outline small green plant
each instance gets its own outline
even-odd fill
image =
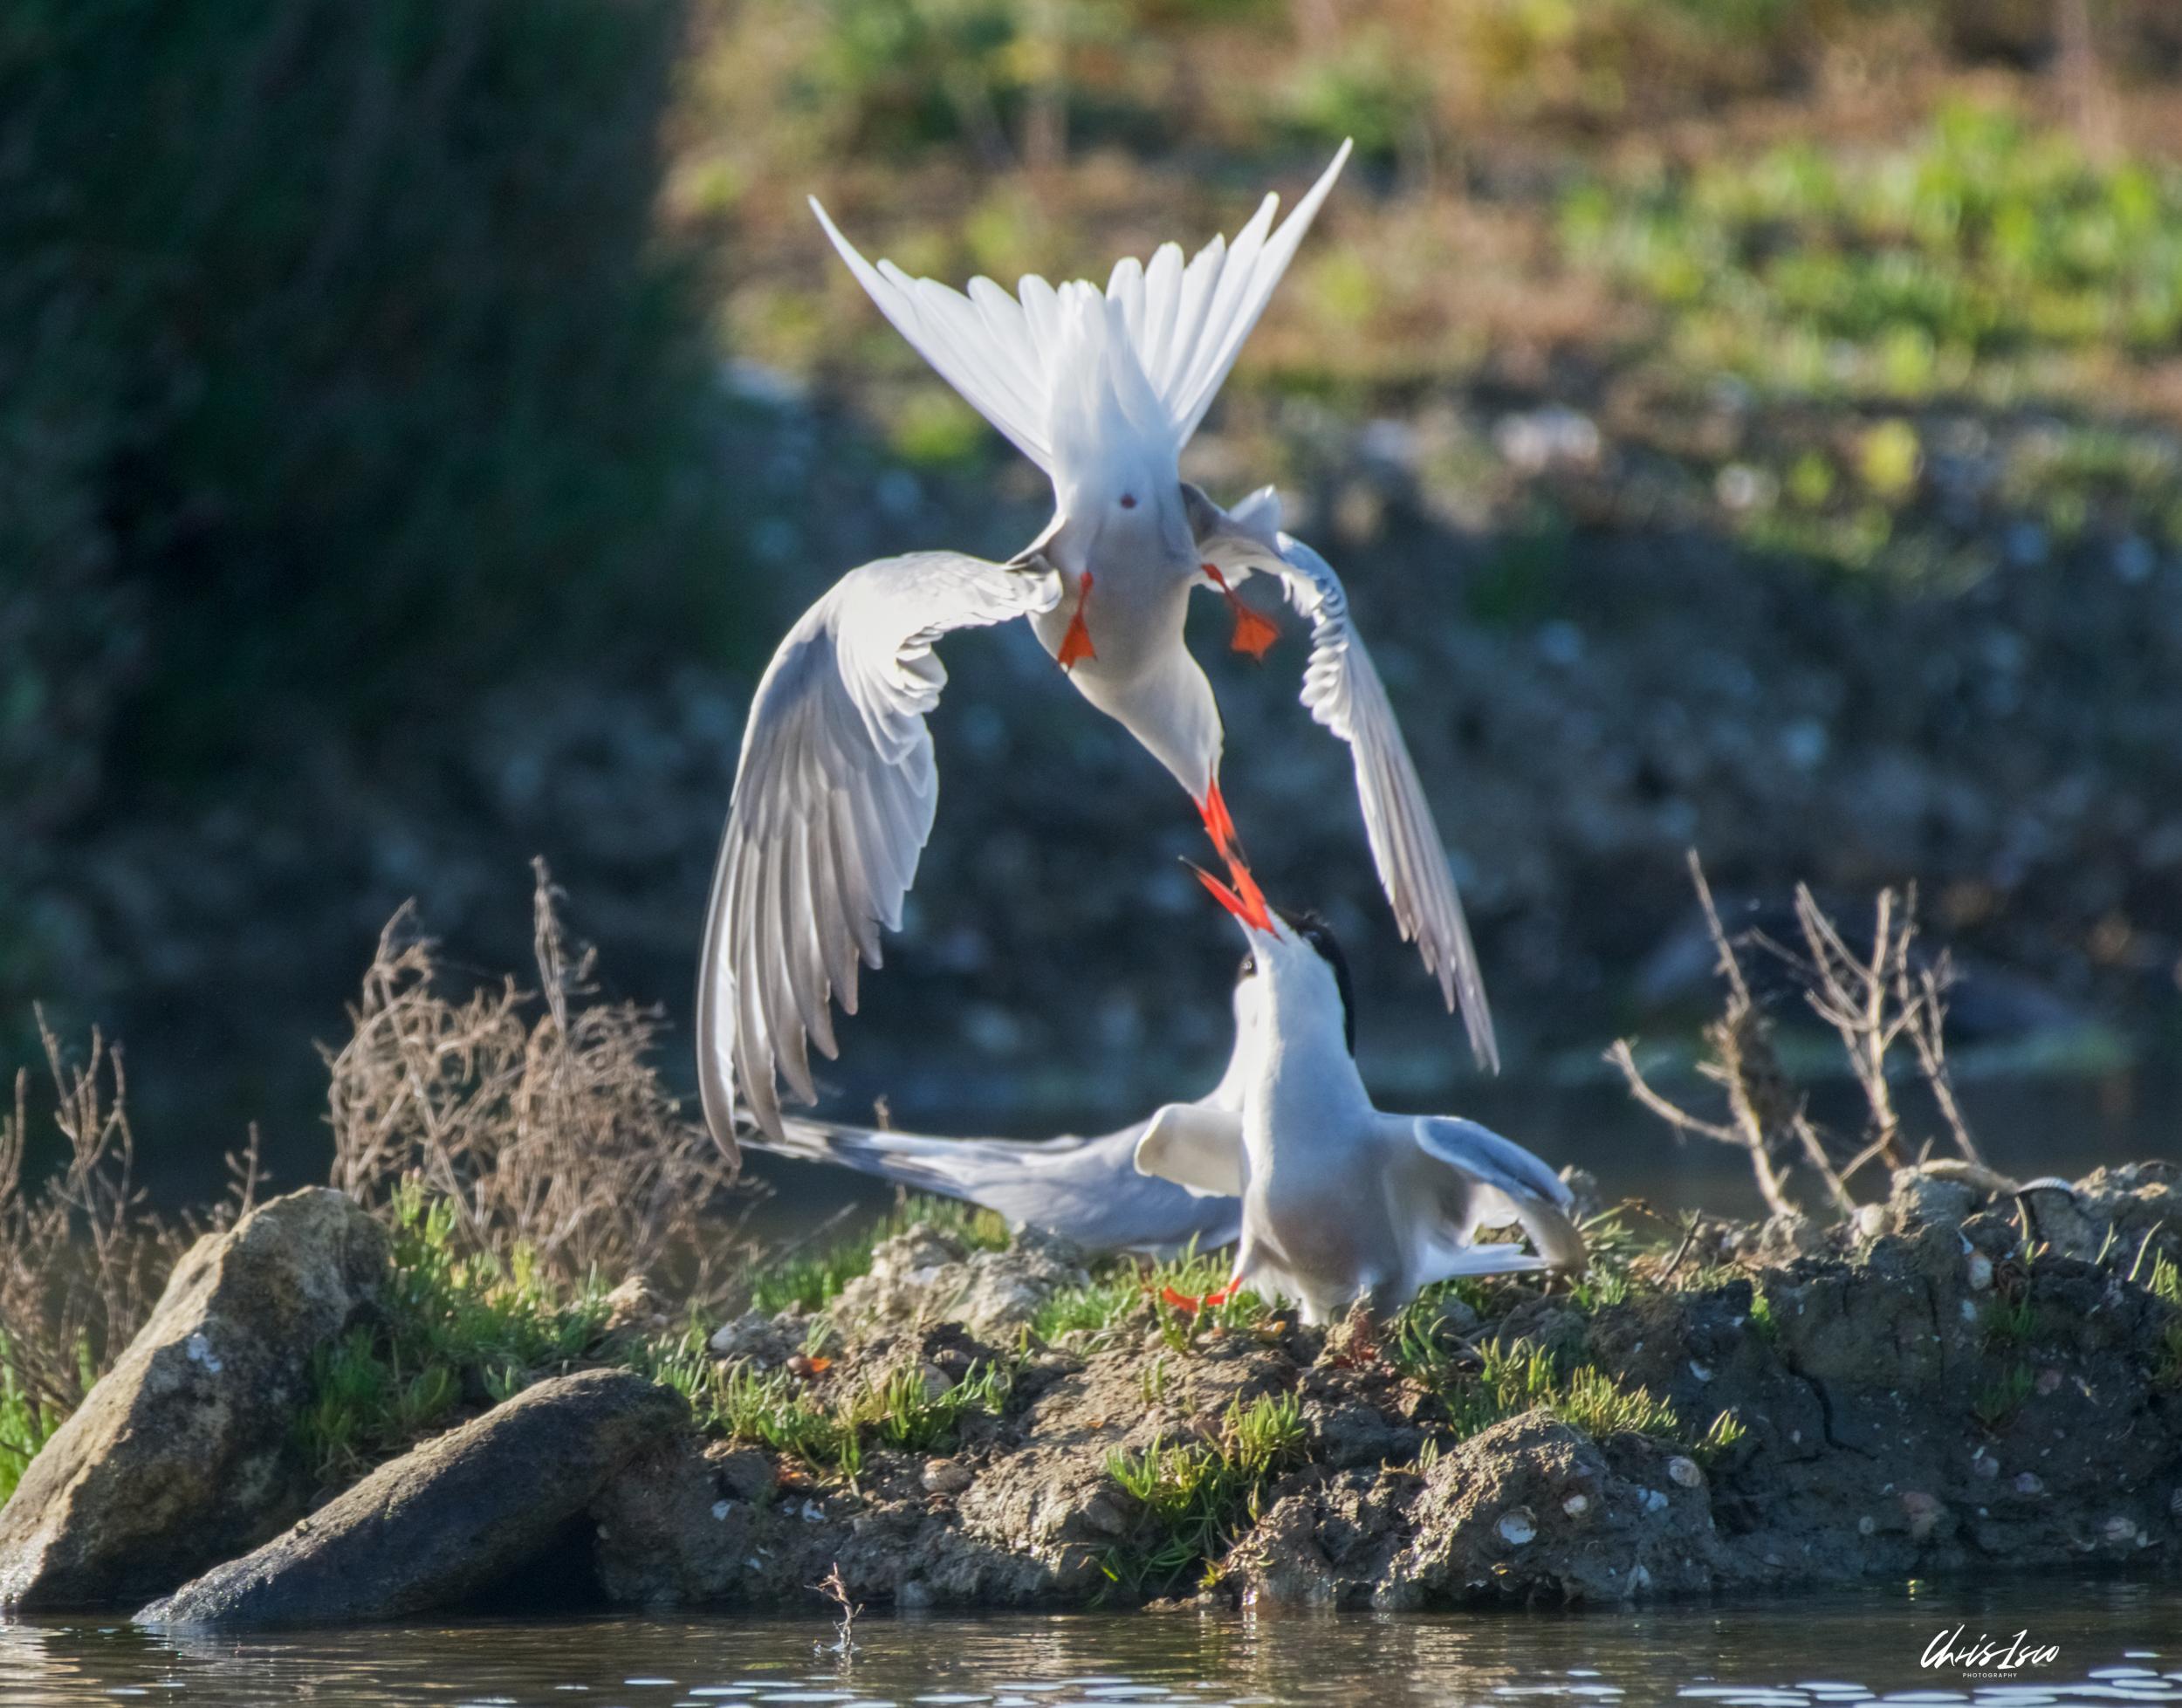
[[[1981,1338],[1985,1349],[1991,1353],[2028,1346],[2034,1331],[2037,1314],[2027,1293],[2013,1299],[1997,1295],[1987,1304],[1981,1320]]]
[[[2019,1362],[2010,1366],[1999,1379],[1980,1389],[1972,1401],[1973,1415],[1986,1430],[1998,1432],[2011,1422],[2034,1391],[2034,1379],[2028,1364]]]
[[[69,1408],[37,1396],[24,1380],[13,1340],[0,1333],[0,1503],[10,1496],[31,1461],[66,1420]],[[97,1377],[95,1361],[88,1337],[78,1337],[76,1360],[82,1389],[86,1391]]]
[[[1693,1446],[1693,1455],[1708,1466],[1726,1456],[1747,1437],[1747,1429],[1733,1410],[1723,1410],[1715,1416],[1704,1436]]]
[[[905,1195],[901,1203],[867,1235],[841,1239],[814,1251],[793,1252],[757,1266],[747,1277],[751,1307],[771,1315],[793,1307],[820,1311],[838,1297],[848,1282],[869,1272],[874,1248],[883,1240],[917,1227],[930,1227],[954,1238],[970,1250],[1005,1250],[1011,1238],[1005,1221],[992,1211],[922,1193]]]
[[[1032,1320],[1031,1336],[1047,1343],[1073,1334],[1095,1345],[1126,1323],[1150,1321],[1171,1352],[1185,1351],[1201,1334],[1215,1328],[1226,1331],[1262,1327],[1270,1318],[1269,1307],[1255,1294],[1245,1292],[1206,1303],[1226,1286],[1230,1259],[1225,1252],[1198,1253],[1192,1246],[1177,1256],[1146,1266],[1124,1259],[1100,1267],[1087,1286],[1060,1290],[1047,1299]]]
[[[1595,1261],[1585,1278],[1572,1289],[1569,1296],[1572,1303],[1580,1310],[1588,1314],[1605,1307],[1626,1302],[1630,1290],[1630,1279],[1625,1270],[1601,1268]]]
[[[1133,1264],[1122,1264],[1096,1271],[1088,1285],[1059,1290],[1044,1300],[1033,1317],[1029,1333],[1038,1341],[1051,1343],[1074,1334],[1094,1341],[1146,1308],[1146,1284],[1142,1272]]]
[[[523,1246],[510,1259],[461,1247],[456,1205],[411,1179],[396,1188],[388,1207],[393,1265],[376,1320],[353,1328],[313,1359],[312,1399],[298,1423],[299,1443],[313,1473],[325,1482],[347,1481],[449,1421],[467,1395],[497,1403],[543,1375],[565,1369],[598,1341],[607,1316],[604,1288],[594,1280],[568,1293],[547,1281]]]
[[[862,1470],[867,1447],[878,1445],[905,1452],[928,1453],[953,1448],[967,1417],[1002,1412],[1012,1391],[1014,1372],[1005,1366],[978,1362],[951,1385],[936,1389],[916,1367],[901,1367],[875,1381],[826,1381],[824,1362],[818,1361],[815,1375],[717,1362],[708,1355],[702,1327],[694,1324],[684,1334],[641,1350],[636,1362],[648,1374],[685,1396],[699,1428],[711,1436],[762,1445],[800,1459],[816,1471],[856,1478]]]
[[[1603,1371],[1568,1354],[1526,1341],[1474,1345],[1461,1340],[1450,1346],[1438,1315],[1414,1305],[1396,1319],[1388,1337],[1388,1356],[1396,1368],[1434,1391],[1447,1412],[1451,1435],[1460,1440],[1531,1410],[1545,1409],[1593,1436],[1630,1431],[1678,1441],[1685,1434],[1671,1406],[1643,1388],[1625,1388]]]
[[[1770,1297],[1760,1288],[1754,1292],[1748,1320],[1752,1330],[1769,1346],[1778,1341],[1779,1327]]]
[[[2156,1257],[2149,1283],[2150,1291],[2174,1312],[2164,1329],[2153,1373],[2155,1381],[2168,1389],[2182,1389],[2182,1268],[2163,1252]]]
[[[1165,1593],[1183,1582],[1192,1569],[1212,1561],[1230,1546],[1241,1526],[1258,1518],[1266,1482],[1303,1455],[1304,1432],[1299,1402],[1291,1394],[1232,1403],[1215,1440],[1154,1446],[1136,1454],[1117,1453],[1108,1460],[1108,1475],[1141,1506],[1136,1541],[1108,1552],[1101,1567],[1110,1581],[1133,1595]]]

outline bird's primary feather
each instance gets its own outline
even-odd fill
[[[1051,570],[994,563],[952,552],[926,552],[876,561],[848,573],[798,621],[776,652],[752,700],[715,881],[701,966],[697,1010],[701,1099],[715,1136],[731,1147],[738,1087],[765,1131],[779,1133],[775,1069],[801,1100],[815,1101],[807,1045],[834,1054],[828,1002],[855,1011],[857,962],[881,965],[880,929],[899,929],[902,907],[933,821],[938,785],[926,716],[937,703],[946,673],[931,649],[943,634],[1044,610],[1060,596]]]

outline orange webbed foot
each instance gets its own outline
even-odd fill
[[[1236,1293],[1238,1283],[1232,1280],[1226,1286],[1216,1291],[1199,1296],[1186,1295],[1170,1286],[1161,1287],[1161,1299],[1171,1307],[1186,1314],[1195,1314],[1204,1308],[1218,1307],[1227,1302]]]
[[[1260,662],[1280,636],[1278,624],[1242,600],[1216,566],[1207,563],[1201,566],[1228,602],[1235,623],[1231,640],[1231,649]]]
[[[1057,656],[1057,661],[1066,671],[1085,658],[1096,659],[1096,653],[1086,623],[1086,608],[1093,589],[1094,577],[1088,570],[1081,577],[1076,604]]]

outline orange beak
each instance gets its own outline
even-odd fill
[[[1226,860],[1233,887],[1225,883],[1193,862],[1184,861],[1222,907],[1251,929],[1273,936],[1274,928],[1265,897],[1246,866],[1229,855]]]

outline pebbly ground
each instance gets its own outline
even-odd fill
[[[806,1607],[833,1569],[856,1601],[905,1608],[1215,1602],[1393,1608],[1582,1603],[1988,1571],[2172,1565],[2182,1535],[2182,1170],[2158,1162],[2028,1184],[1945,1163],[1898,1172],[1890,1198],[1837,1225],[1691,1222],[1649,1240],[1609,1217],[1592,1224],[1594,1266],[1584,1280],[1462,1282],[1391,1318],[1309,1329],[1252,1300],[1193,1310],[1171,1288],[1216,1270],[1099,1266],[1033,1233],[992,1250],[938,1224],[895,1236],[820,1314],[751,1314],[693,1341],[629,1287],[587,1354],[338,1488],[311,1492],[284,1455],[280,1417],[322,1398],[294,1391],[313,1347],[367,1314],[388,1277],[371,1221],[323,1188],[275,1201],[193,1253],[144,1338],[44,1451],[0,1519],[0,1588],[24,1610],[120,1605],[159,1626],[325,1623],[463,1607]]]

